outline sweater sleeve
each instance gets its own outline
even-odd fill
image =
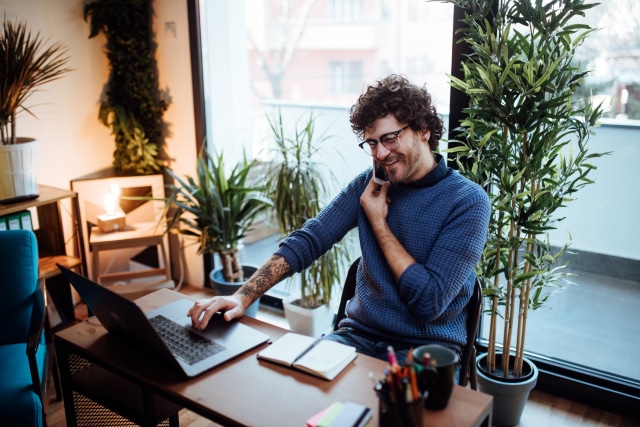
[[[359,200],[370,171],[370,169],[355,177],[316,217],[306,221],[302,228],[293,232],[281,242],[276,254],[284,257],[291,267],[293,273],[299,272],[310,266],[312,262],[320,257],[335,244],[342,240],[349,231],[357,226],[358,214],[360,207]]]
[[[475,265],[480,257],[486,240],[490,211],[490,203],[487,195],[478,185],[459,186],[460,191],[450,195],[449,211],[444,215],[440,230],[425,259],[415,263],[402,274],[398,283],[400,298],[405,301],[409,309],[415,316],[423,321],[429,322],[436,319],[443,320],[442,316],[460,293],[463,286],[470,282]]]

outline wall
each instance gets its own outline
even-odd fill
[[[595,152],[610,152],[612,154],[596,159],[592,163],[598,168],[588,176],[596,182],[576,192],[575,199],[558,211],[558,216],[567,218],[557,224],[557,229],[549,233],[552,244],[560,245],[572,238],[573,243],[571,248],[578,252],[590,252],[636,260],[640,260],[640,224],[637,219],[640,208],[640,192],[634,179],[635,171],[640,163],[640,126],[612,126],[604,119],[602,126],[597,128],[587,144],[589,150]]]
[[[19,118],[18,135],[36,137],[40,140],[38,168],[38,182],[67,189],[71,180],[111,166],[115,145],[108,129],[98,121],[99,99],[109,74],[108,63],[102,48],[106,40],[102,35],[89,39],[89,26],[83,16],[83,0],[0,0],[0,11],[10,19],[16,18],[27,22],[28,28],[67,46],[73,71],[62,78],[45,86],[31,97],[28,103],[37,119],[24,112]],[[164,118],[170,127],[171,134],[167,141],[167,151],[175,160],[173,167],[178,174],[191,173],[195,168],[195,135],[186,1],[155,0],[155,23],[160,86],[167,89],[172,100]],[[201,258],[189,256],[190,248],[186,257],[201,265]],[[165,31],[165,23],[173,23],[174,31]]]

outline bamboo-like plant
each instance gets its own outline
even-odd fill
[[[250,176],[251,169],[257,164],[257,159],[249,160],[245,155],[242,162],[238,164],[227,174],[222,151],[209,156],[203,149],[198,158],[196,175],[195,179],[191,177],[181,178],[168,168],[167,171],[176,182],[170,186],[171,193],[165,202],[165,214],[168,218],[168,230],[197,239],[199,243],[198,254],[218,254],[222,265],[222,275],[226,282],[244,282],[243,271],[238,259],[238,245],[251,229],[257,217],[273,204],[264,195],[263,186],[251,181]]]
[[[280,232],[283,237],[300,228],[307,220],[316,217],[321,210],[328,191],[327,183],[336,182],[330,170],[317,161],[317,155],[324,149],[323,145],[328,139],[327,135],[315,136],[315,118],[311,112],[307,119],[301,118],[297,121],[292,136],[289,137],[280,112],[277,117],[267,117],[276,145],[274,150],[275,158],[270,164],[267,193],[274,203],[274,212]],[[340,282],[349,259],[349,254],[344,242],[340,242],[310,266],[299,274],[301,296],[300,307],[313,308],[330,303],[333,289]]]
[[[496,8],[493,0],[443,0],[463,8],[465,12],[460,40],[469,46],[471,52],[462,63],[463,78],[449,77],[452,87],[467,94],[471,100],[456,135],[458,146],[449,150],[455,153],[462,173],[488,190],[492,205],[492,215],[487,243],[477,268],[489,305],[490,318],[487,363],[488,372],[508,378],[519,378],[522,374],[528,311],[543,306],[549,295],[568,282],[561,258],[567,251],[571,241],[556,249],[550,245],[547,232],[556,227],[559,209],[571,201],[577,191],[593,182],[588,175],[596,168],[592,161],[606,153],[593,153],[586,148],[587,141],[602,114],[601,106],[595,107],[587,100],[579,104],[571,99],[586,75],[573,60],[576,49],[594,29],[575,20],[596,5],[580,0],[498,0]],[[497,319],[504,319],[501,365],[496,367]]]
[[[0,138],[2,145],[16,144],[16,115],[21,109],[35,117],[33,113],[25,104],[26,100],[41,86],[59,78],[71,70],[67,65],[69,58],[66,54],[68,49],[61,43],[52,43],[45,47],[47,40],[42,37],[40,32],[33,34],[28,29],[25,22],[15,22],[4,17],[2,29],[0,36]]]

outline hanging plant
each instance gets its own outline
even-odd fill
[[[97,0],[84,5],[84,19],[90,21],[91,29],[89,39],[103,33],[107,40],[105,51],[110,64],[110,75],[101,99],[99,118],[104,125],[110,127],[115,138],[116,148],[114,152],[113,166],[116,170],[130,174],[151,174],[160,172],[164,166],[168,166],[168,157],[164,150],[165,125],[163,121],[163,115],[169,104],[159,89],[157,65],[155,58],[155,47],[151,27],[153,14],[150,0]]]

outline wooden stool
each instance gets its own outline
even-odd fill
[[[121,281],[159,276],[164,276],[159,283],[138,282],[113,287],[117,293],[138,293],[165,288],[173,289],[175,286],[171,276],[169,264],[164,242],[164,229],[155,222],[130,224],[122,230],[106,233],[100,232],[96,227],[92,229],[89,241],[92,249],[92,279],[96,282],[102,284],[110,284]],[[160,257],[163,266],[137,271],[125,271],[100,274],[99,263],[99,257],[100,251],[149,246],[156,246],[160,252]]]

